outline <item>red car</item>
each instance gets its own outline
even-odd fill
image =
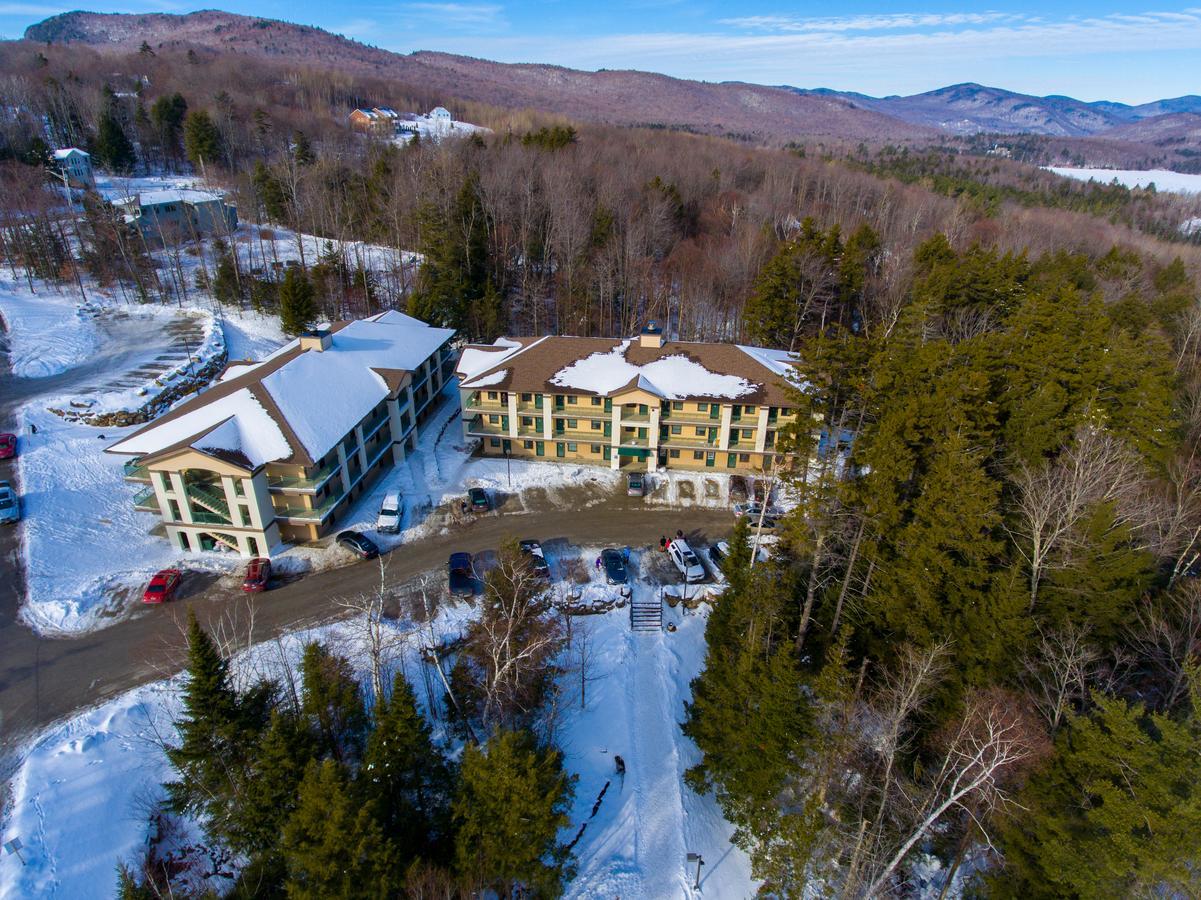
[[[242,587],[243,592],[254,593],[262,592],[268,589],[271,575],[271,561],[266,558],[255,558],[248,564]]]
[[[4,433],[0,435],[0,459],[14,459],[17,455],[17,440],[16,435],[9,433]]]
[[[174,569],[167,569],[159,572],[152,578],[144,592],[143,597],[143,603],[163,603],[174,599],[175,593],[182,579],[181,571]]]

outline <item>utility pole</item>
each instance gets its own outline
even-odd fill
[[[700,890],[701,868],[705,863],[701,854],[689,852],[687,855],[687,860],[689,863],[696,862],[696,872],[693,890]]]

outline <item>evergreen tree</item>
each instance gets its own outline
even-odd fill
[[[1195,847],[1201,824],[1201,789],[1196,778],[1196,762],[1201,756],[1201,734],[1195,712],[1180,722],[1116,698],[1096,697],[1097,708],[1092,713],[1073,717],[1060,735],[1050,764],[1030,780],[1018,797],[1019,808],[1005,821],[998,840],[1007,865],[987,877],[991,893],[1000,897],[1055,896],[1089,898],[1193,895],[1197,886]]]
[[[266,166],[261,160],[257,160],[252,178],[258,200],[262,205],[263,211],[270,220],[279,223],[284,223],[288,221],[289,211],[287,193],[282,183]]]
[[[189,608],[187,636],[188,649],[187,682],[183,691],[183,716],[177,726],[181,743],[167,749],[167,756],[180,778],[166,785],[171,809],[178,813],[200,814],[205,816],[210,834],[224,838],[232,833],[241,793],[250,771],[250,763],[258,735],[264,724],[271,687],[263,685],[241,698],[231,684],[227,662]]]
[[[843,250],[839,229],[835,226],[825,233],[810,219],[805,219],[796,237],[781,245],[759,274],[746,304],[743,317],[749,341],[767,346],[794,349],[797,341],[807,329],[839,320],[843,312],[838,303],[840,297],[839,268]]]
[[[321,643],[311,642],[305,646],[301,664],[302,682],[301,712],[308,722],[316,738],[320,758],[328,757],[346,765],[361,759],[369,723],[360,688],[348,660],[331,653]]]
[[[265,855],[270,858],[276,854],[282,829],[296,804],[297,792],[308,763],[317,755],[318,745],[312,732],[295,713],[275,709],[265,731],[254,752],[252,763],[252,775],[248,779],[233,815],[231,847],[250,856]]]
[[[464,750],[458,790],[452,806],[456,832],[455,866],[462,877],[502,895],[558,896],[565,879],[570,877],[569,851],[556,840],[559,830],[568,824],[567,812],[574,790],[574,779],[563,772],[561,754],[556,750],[537,747],[529,732],[502,731],[495,733],[484,748],[469,744]]]
[[[283,331],[290,335],[300,334],[310,326],[317,314],[314,299],[314,290],[309,280],[298,267],[288,267],[278,291],[279,312]]]
[[[155,101],[150,110],[150,119],[157,133],[165,154],[173,160],[179,153],[181,134],[187,110],[186,99],[179,92],[171,95],[163,95]]]
[[[100,114],[97,131],[92,150],[92,155],[100,165],[119,173],[129,173],[137,161],[133,146],[111,106]]]
[[[292,136],[292,156],[296,163],[303,166],[312,164],[316,159],[311,143],[303,131],[295,130]]]
[[[243,296],[238,274],[232,254],[228,248],[218,241],[214,248],[218,255],[216,270],[212,284],[212,291],[216,300],[223,305],[236,304],[241,305]]]
[[[310,762],[299,787],[296,805],[284,828],[280,849],[287,873],[285,885],[287,896],[299,900],[354,900],[395,896],[402,880],[402,871],[398,865],[391,841],[380,829],[369,805],[358,803],[342,765],[328,758],[322,763]]]
[[[151,886],[137,880],[133,871],[123,863],[118,863],[118,875],[117,896],[118,900],[156,900],[159,896]]]
[[[430,737],[430,729],[418,710],[412,689],[402,673],[396,673],[390,699],[378,698],[374,716],[374,727],[369,736],[360,777],[363,792],[378,811],[383,832],[392,837],[401,855],[406,859],[438,852],[440,841],[446,836],[451,776]]]
[[[184,122],[184,145],[187,159],[198,168],[219,163],[222,145],[220,133],[207,110],[194,110],[187,113]]]

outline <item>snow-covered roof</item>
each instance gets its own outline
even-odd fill
[[[780,350],[701,342],[666,342],[658,346],[635,339],[622,340],[560,336],[552,336],[536,339],[501,340],[490,346],[471,345],[463,351],[458,367],[461,388],[489,387],[521,392],[571,391],[611,397],[636,388],[669,400],[741,400],[784,407],[791,403],[786,384],[798,384],[795,375],[796,355]]]
[[[135,196],[123,198],[120,202],[127,203],[135,199],[142,206],[152,206],[174,202],[194,204],[223,200],[222,196],[216,193],[187,189],[165,189],[141,192]]]
[[[73,154],[88,157],[91,155],[83,150],[71,147],[73,148],[64,148],[53,151],[53,157],[57,160],[65,160]]]
[[[444,107],[439,106],[432,109],[428,115],[432,118],[451,118],[451,113]]]
[[[334,327],[326,348],[302,347],[299,338],[257,363],[234,365],[212,389],[186,402],[110,449],[114,452],[144,455],[189,446],[229,458],[240,453],[252,467],[280,460],[308,466],[325,456],[346,434],[397,387],[405,373],[412,372],[455,335],[453,329],[433,328],[403,313],[386,313]]]
[[[626,360],[626,353],[632,341],[627,340],[607,353],[594,353],[563,368],[549,380],[554,385],[603,395],[612,393],[632,383],[639,388],[667,399],[680,399],[690,396],[703,396],[734,399],[754,392],[758,387],[743,377],[712,372],[695,360],[682,355],[663,357],[640,366]]]
[[[279,426],[249,389],[244,388],[209,402],[200,404],[183,415],[162,421],[138,432],[110,448],[113,452],[146,455],[157,453],[176,446],[190,446],[203,452],[240,454],[252,468],[291,456],[291,449]]]

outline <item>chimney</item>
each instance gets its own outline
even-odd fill
[[[320,352],[329,348],[332,344],[332,333],[327,327],[313,329],[302,333],[299,338],[299,345],[302,350],[313,350]]]
[[[653,321],[649,321],[642,330],[640,336],[640,347],[645,348],[658,349],[662,347],[663,342],[662,329]]]

